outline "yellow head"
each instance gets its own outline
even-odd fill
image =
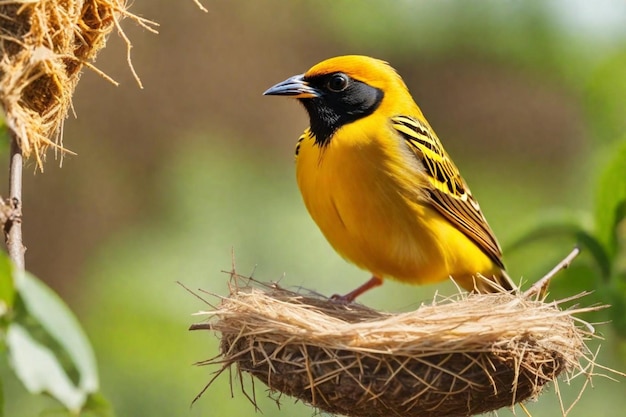
[[[328,75],[338,72],[342,72],[353,79],[384,91],[391,90],[399,87],[406,90],[407,88],[399,74],[385,61],[366,56],[356,55],[347,55],[331,58],[323,61],[310,68],[304,75],[304,79],[311,79]]]
[[[318,143],[324,145],[341,126],[353,122],[369,115],[376,111],[380,114],[393,116],[402,112],[408,112],[421,116],[421,112],[411,97],[405,84],[400,76],[387,62],[366,56],[348,55],[328,59],[312,67],[305,73],[291,77],[267,90],[264,94],[288,96],[299,99],[309,113],[312,131]]]

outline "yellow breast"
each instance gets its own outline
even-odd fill
[[[382,278],[387,277],[418,284],[448,279],[452,275],[456,280],[469,281],[478,272],[489,274],[495,266],[478,247],[430,206],[424,188],[427,184],[423,168],[385,118],[371,115],[367,118],[341,127],[324,147],[317,144],[309,133],[300,143],[296,161],[298,184],[308,211],[334,249],[346,259]],[[372,136],[372,132],[377,132],[378,136]]]

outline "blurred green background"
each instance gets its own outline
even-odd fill
[[[79,155],[65,157],[61,169],[51,154],[42,175],[31,160],[25,180],[24,221],[27,268],[58,291],[78,315],[94,345],[99,362],[103,391],[119,416],[255,416],[255,411],[235,382],[231,399],[228,376],[224,374],[190,409],[190,402],[217,370],[191,366],[217,354],[217,338],[210,333],[186,331],[195,320],[190,314],[208,307],[175,283],[226,296],[232,249],[235,253],[237,271],[264,281],[279,280],[286,287],[303,287],[327,294],[348,292],[369,277],[335,255],[307,214],[294,181],[293,150],[297,138],[308,122],[298,103],[261,96],[264,89],[333,55],[364,54],[388,60],[403,76],[418,103],[466,178],[503,246],[510,275],[528,282],[536,280],[571,250],[575,242],[567,237],[545,240],[511,252],[505,248],[547,212],[592,210],[593,185],[615,142],[623,138],[626,125],[626,5],[622,0],[481,1],[292,1],[236,2],[224,0],[203,1],[209,13],[201,13],[192,1],[135,1],[130,11],[160,23],[158,37],[127,20],[122,25],[133,42],[133,61],[145,87],[140,91],[126,65],[123,41],[114,33],[96,65],[122,84],[116,88],[88,70],[77,87],[74,105],[79,118],[70,118],[65,125],[64,145]],[[610,416],[626,408],[625,381],[596,377],[570,416]],[[453,293],[452,284],[414,288],[388,281],[359,300],[373,307],[396,311],[414,308],[437,292]],[[52,400],[29,397],[17,384],[6,383],[7,415],[32,416]],[[623,342],[612,333],[610,324],[597,328],[605,339],[596,360],[603,365],[626,370]],[[264,385],[256,383],[257,398],[264,416],[312,415],[314,410],[283,396],[281,410],[267,397]],[[588,285],[569,286],[565,276],[554,282],[553,297],[564,297],[592,287],[598,271],[585,266]],[[561,415],[553,388],[528,408],[534,417]],[[559,385],[566,404],[576,399],[583,377]],[[576,262],[585,264],[585,253]]]

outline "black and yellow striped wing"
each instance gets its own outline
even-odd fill
[[[479,206],[455,165],[445,151],[441,143],[430,127],[413,118],[405,116],[397,116],[392,119],[392,125],[406,141],[409,147],[422,164],[428,177],[431,187],[426,191],[433,205],[440,213],[480,247],[497,265],[503,268],[501,248],[482,213]]]

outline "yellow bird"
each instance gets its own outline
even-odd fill
[[[310,126],[299,139],[296,148],[297,181],[306,207],[328,241],[341,256],[374,275],[369,281],[346,295],[337,298],[349,303],[370,288],[380,285],[385,277],[413,284],[433,283],[451,278],[468,291],[493,292],[497,286],[511,291],[516,288],[505,272],[500,247],[470,190],[412,97],[399,74],[386,62],[369,57],[352,55],[332,58],[315,65],[305,73],[294,76],[268,89],[264,94],[286,96],[298,99],[309,114]]]

